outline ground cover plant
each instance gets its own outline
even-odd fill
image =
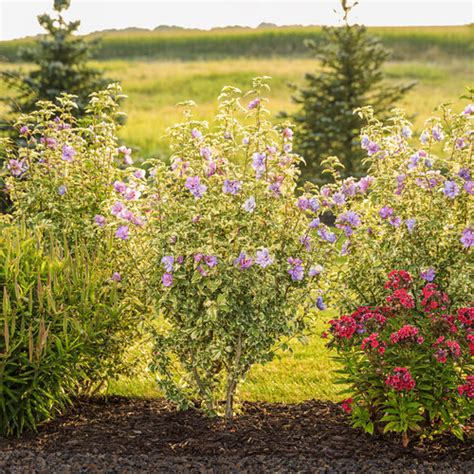
[[[253,84],[254,89],[244,96],[238,88],[225,87],[219,98],[219,114],[216,127],[209,130],[207,124],[193,119],[189,107],[193,104],[183,104],[187,120],[169,129],[172,151],[171,166],[154,160],[148,185],[142,184],[146,172],[137,168],[126,182],[116,182],[117,200],[111,204],[111,213],[117,217],[116,236],[126,249],[125,255],[147,254],[144,267],[136,263],[157,309],[163,313],[165,325],[156,336],[152,367],[159,375],[159,385],[169,398],[185,407],[198,397],[211,413],[219,413],[218,399],[226,400],[225,415],[229,421],[233,414],[233,402],[237,386],[254,364],[271,360],[282,339],[302,334],[307,325],[309,307],[325,309],[320,280],[334,250],[337,236],[319,221],[320,202],[316,189],[309,190],[299,197],[295,198],[298,156],[292,153],[293,131],[287,127],[274,127],[267,119],[266,99],[263,94],[268,88],[264,78],[256,78]]]

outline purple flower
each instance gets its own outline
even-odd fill
[[[297,207],[302,210],[308,210],[310,207],[309,200],[305,198],[299,198],[297,202]]]
[[[379,212],[380,217],[381,217],[384,219],[386,219],[393,215],[393,210],[392,208],[388,206],[383,206]]]
[[[146,171],[142,169],[137,169],[133,174],[135,178],[140,179],[144,179],[146,175]]]
[[[193,177],[188,177],[185,183],[185,187],[191,192],[196,199],[202,198],[203,194],[206,192],[207,188],[208,187],[200,183],[200,179],[197,175]]]
[[[369,156],[371,156],[377,153],[380,149],[378,144],[372,141],[370,141],[367,146],[368,157]]]
[[[443,140],[444,136],[439,126],[434,126],[432,129],[432,134],[433,138],[437,141],[439,141]]]
[[[269,185],[268,189],[273,193],[275,197],[277,197],[281,196],[281,189],[282,183],[281,181],[277,181]]]
[[[249,268],[253,265],[253,260],[249,257],[246,256],[245,252],[241,252],[238,258],[235,259],[233,263],[235,267],[236,265],[241,270],[245,270]]]
[[[361,193],[364,194],[372,184],[374,182],[374,178],[371,176],[368,176],[361,178],[358,183],[358,188]]]
[[[316,307],[320,310],[322,311],[326,309],[326,306],[323,300],[323,298],[322,296],[318,296],[316,300]]]
[[[318,218],[316,218],[312,220],[309,225],[310,228],[315,228],[319,227],[320,223],[320,219]]]
[[[216,266],[218,264],[218,260],[216,256],[209,255],[205,255],[207,256],[204,256],[204,260],[207,265],[207,266],[211,268]]]
[[[474,114],[474,104],[468,104],[465,108],[463,112],[461,113],[464,115],[470,115]]]
[[[248,107],[249,110],[255,109],[256,107],[260,105],[260,99],[258,98],[256,98],[249,102]]]
[[[116,282],[120,282],[122,278],[120,273],[118,272],[114,272],[111,277],[112,281]]]
[[[273,263],[273,259],[271,258],[269,254],[269,250],[266,248],[264,248],[256,252],[256,258],[255,263],[262,267],[263,268],[265,268]]]
[[[416,220],[413,218],[408,218],[405,223],[407,228],[411,234],[416,224]]]
[[[40,143],[45,144],[45,146],[51,149],[56,149],[57,145],[57,141],[55,138],[47,137],[41,137],[40,139]]]
[[[463,168],[458,172],[458,176],[464,180],[467,181],[471,179],[471,175],[469,169],[465,168]]]
[[[95,225],[96,223],[99,227],[103,227],[106,223],[106,220],[104,216],[102,215],[95,215],[94,219]]]
[[[225,180],[223,186],[223,193],[226,194],[237,195],[241,187],[241,182],[236,180],[232,181],[233,180]]]
[[[316,212],[320,209],[320,205],[319,201],[315,198],[310,198],[308,201],[311,211]]]
[[[74,158],[77,153],[75,149],[71,146],[67,145],[64,145],[62,148],[62,159],[68,162],[72,162]]]
[[[310,268],[308,274],[311,277],[318,276],[323,272],[324,268],[320,265],[315,265]]]
[[[129,236],[129,227],[127,226],[120,226],[116,232],[115,236],[119,238],[122,240],[126,240]]]
[[[420,136],[420,142],[424,145],[428,142],[429,138],[429,133],[426,131],[424,131]]]
[[[329,231],[325,228],[319,228],[318,231],[318,235],[324,240],[330,243],[334,243],[335,242],[337,238],[335,234]]]
[[[284,152],[286,153],[290,153],[292,150],[292,144],[290,143],[285,143],[283,147]]]
[[[338,192],[333,195],[333,197],[334,203],[338,206],[342,206],[346,201],[346,199],[343,193],[339,192]]]
[[[348,255],[350,253],[350,249],[351,243],[349,240],[345,240],[341,248],[341,255],[344,256]],[[349,233],[348,235],[350,235]]]
[[[202,265],[198,265],[197,270],[201,275],[201,276],[205,277],[208,276],[208,273]]]
[[[417,152],[410,157],[410,162],[407,166],[407,168],[411,170],[415,169],[418,164],[420,160],[420,156],[418,152]]]
[[[61,196],[65,195],[67,192],[67,187],[64,185],[62,185],[58,187],[58,194]]]
[[[420,273],[420,277],[428,282],[433,282],[433,279],[434,281],[436,275],[435,270],[431,267],[426,270]]]
[[[259,178],[263,175],[263,174],[266,168],[266,154],[264,153],[257,153],[259,152],[252,154],[252,167],[255,171],[258,179]]]
[[[252,214],[256,207],[256,204],[254,196],[252,196],[248,198],[243,205],[243,209],[247,212]]]
[[[460,238],[460,241],[466,249],[467,248],[474,246],[474,228],[470,227],[466,227],[462,232],[462,234]]]
[[[162,283],[164,287],[170,287],[173,283],[173,277],[171,273],[164,273],[162,277]]]
[[[455,145],[456,149],[460,150],[464,148],[465,146],[465,142],[464,138],[460,137],[455,140]]]
[[[141,192],[140,192],[135,189],[127,187],[124,194],[125,199],[129,201],[133,201],[139,199],[140,195],[141,197]]]
[[[474,181],[468,181],[464,184],[464,188],[467,193],[473,195],[474,193]]]
[[[115,181],[113,184],[114,190],[119,193],[124,193],[127,189],[127,185],[123,182],[119,181]]]
[[[21,176],[28,168],[28,167],[25,162],[21,161],[22,160],[10,159],[7,166],[12,176],[17,177]]]
[[[282,131],[284,137],[290,140],[292,140],[293,136],[293,132],[290,128],[286,128]]]
[[[202,134],[198,129],[194,128],[191,132],[191,134],[192,138],[197,139],[202,139]]]
[[[300,242],[305,248],[309,253],[311,250],[311,237],[307,235],[305,235],[300,237]]]
[[[199,253],[194,255],[194,261],[197,263],[201,261],[204,257],[205,256],[201,253]]]
[[[173,270],[174,261],[175,261],[173,256],[169,255],[167,256],[163,256],[161,260],[161,264],[162,263],[164,267],[166,272],[171,273]]]
[[[410,127],[405,125],[404,127],[403,125],[401,132],[402,136],[406,138],[410,138],[412,136],[412,132],[410,128]]]
[[[399,195],[401,195],[405,187],[405,180],[406,176],[405,174],[401,174],[396,177],[397,185],[397,187],[394,193],[394,194]]]
[[[122,144],[117,150],[118,153],[122,155],[123,155],[124,161],[124,163],[129,165],[133,164],[133,161],[131,157],[132,150],[123,145]]]
[[[290,269],[289,267],[288,272],[289,273],[293,281],[300,281],[303,279],[304,275],[304,270],[302,266],[302,262],[300,259],[294,258],[293,259],[292,257],[287,260],[290,265]]]
[[[212,150],[208,147],[203,147],[201,148],[200,149],[200,156],[206,159],[206,160],[210,160],[212,156]]]
[[[207,163],[206,176],[209,177],[213,176],[217,171],[217,163],[214,161],[208,161]]]
[[[176,258],[176,262],[179,264],[182,264],[184,261],[184,256],[180,255]]]
[[[443,191],[446,197],[449,197],[450,199],[454,199],[459,193],[460,191],[455,181],[445,181],[444,185],[444,189]]]
[[[392,226],[396,227],[399,227],[401,224],[401,218],[396,216],[392,216],[389,218],[389,222]]]
[[[21,135],[26,135],[30,132],[29,131],[28,127],[24,125],[24,126],[21,127],[19,131]]]
[[[118,201],[112,206],[111,210],[111,214],[115,216],[119,216],[120,217],[126,211],[126,207],[125,206],[122,202]]]
[[[340,215],[337,219],[337,227],[341,228],[345,225],[347,224],[353,227],[358,227],[361,223],[361,221],[359,215],[355,212],[351,210],[348,211]]]

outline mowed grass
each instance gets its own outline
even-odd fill
[[[267,75],[271,77],[270,108],[275,118],[279,110],[294,111],[296,106],[291,99],[292,92],[288,84],[304,84],[304,73],[317,70],[317,62],[309,59],[290,59],[277,58],[268,60],[246,59],[229,59],[218,61],[175,62],[115,61],[98,63],[108,77],[119,80],[129,98],[123,106],[128,115],[128,123],[120,133],[121,138],[128,144],[136,148],[138,153],[145,157],[163,157],[168,155],[168,141],[165,135],[167,127],[182,119],[181,110],[174,104],[191,99],[198,103],[195,113],[196,119],[211,121],[217,110],[217,96],[224,85],[233,85],[247,91],[251,87],[251,77]],[[408,61],[388,63],[385,68],[389,83],[403,83],[416,81],[417,85],[400,103],[414,119],[416,130],[419,131],[436,106],[447,101],[460,108],[462,102],[459,98],[465,91],[465,87],[473,84],[474,80],[472,61],[456,59],[448,62],[432,62]]]
[[[280,352],[276,358],[270,363],[253,367],[239,390],[238,395],[241,400],[295,403],[314,398],[337,401],[342,398],[338,393],[342,386],[334,384],[336,377],[335,370],[338,364],[332,359],[333,355],[325,346],[325,340],[320,337],[321,332],[328,326],[324,323],[333,316],[330,312],[320,313],[318,320],[312,328],[312,334],[305,342],[291,341],[291,351]],[[110,382],[107,391],[108,395],[118,395],[132,397],[152,398],[162,396],[156,386],[154,375],[149,372],[144,362],[140,374],[132,378],[123,377],[118,380]],[[135,357],[140,357],[143,362],[150,359],[150,351],[144,346],[140,349],[136,349]]]

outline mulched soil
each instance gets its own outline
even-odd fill
[[[398,438],[387,439],[377,435],[371,437],[349,427],[347,417],[338,406],[330,402],[310,401],[296,405],[261,403],[245,403],[242,414],[237,417],[232,428],[226,427],[220,419],[208,419],[195,410],[178,412],[165,400],[136,400],[115,397],[107,399],[80,400],[76,406],[64,416],[42,426],[37,434],[32,434],[13,439],[0,439],[0,472],[78,473],[83,472],[197,472],[247,472],[251,473],[290,472],[380,472],[389,473],[412,472],[474,472],[474,446],[472,438],[463,443],[451,436],[445,436],[434,441],[414,443],[407,448],[402,447]]]

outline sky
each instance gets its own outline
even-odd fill
[[[340,3],[336,0],[127,0],[72,0],[71,7],[65,16],[69,19],[81,19],[80,33],[84,34],[105,29],[135,27],[152,29],[159,25],[172,25],[205,29],[233,25],[256,26],[263,22],[274,23],[278,25],[289,25],[298,24],[305,25],[338,24],[338,17],[334,11]],[[353,22],[363,23],[369,26],[387,26],[456,25],[474,22],[474,0],[360,0],[360,4],[355,8],[351,17]],[[52,11],[53,0],[0,0],[0,40],[14,39],[43,32],[35,20],[38,14]]]

